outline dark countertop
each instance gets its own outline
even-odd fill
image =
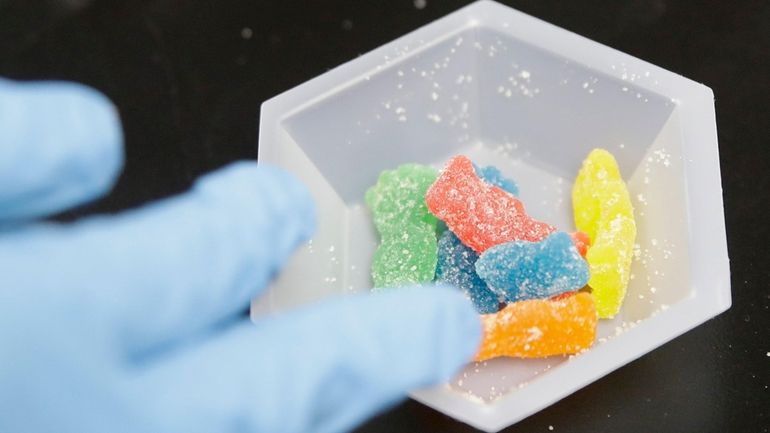
[[[411,0],[388,1],[182,1],[166,0],[117,2],[0,0],[0,75],[23,79],[54,78],[81,81],[102,90],[118,104],[126,131],[127,168],[111,197],[60,217],[66,219],[95,212],[115,211],[184,190],[196,176],[234,159],[255,157],[260,102],[464,5],[464,0],[428,0],[422,10]],[[763,1],[668,1],[664,0],[602,1],[517,0],[504,2],[520,10],[710,86],[715,92],[729,250],[731,259],[733,306],[729,311],[505,431],[516,432],[580,432],[767,432],[770,428],[770,260],[767,216],[770,185],[770,3]],[[357,432],[469,432],[474,430],[409,400],[365,424]]]

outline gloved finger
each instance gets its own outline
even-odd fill
[[[41,82],[22,84],[0,78],[0,222],[47,215],[93,199],[109,191],[118,175],[123,163],[122,136],[119,118],[113,105],[106,97],[92,89],[72,83]]]
[[[99,315],[93,319],[116,328],[118,342],[135,357],[178,338],[184,338],[246,309],[249,302],[283,264],[298,244],[309,237],[314,227],[313,203],[305,187],[283,170],[240,161],[199,179],[188,193],[115,216],[89,218],[71,225],[41,225],[0,235],[0,285],[27,297],[38,296],[41,309],[55,312],[79,309]],[[36,272],[41,263],[45,265],[45,272]],[[74,305],[70,299],[76,299],[83,304]],[[51,288],[48,292],[40,293],[41,288]]]
[[[159,430],[174,432],[346,432],[363,420],[403,398],[409,390],[445,382],[472,358],[480,343],[481,331],[479,316],[467,300],[455,289],[423,287],[367,296],[346,297],[299,309],[255,324],[242,323],[196,347],[177,352],[171,357],[148,369],[137,382],[142,394],[153,396],[149,406],[156,416],[170,423]]]

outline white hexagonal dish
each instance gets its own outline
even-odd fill
[[[605,147],[614,154],[628,183],[636,211],[639,246],[627,298],[620,314],[612,321],[601,321],[596,346],[579,356],[532,360],[499,359],[467,367],[451,384],[414,392],[412,398],[485,431],[497,431],[549,405],[730,307],[730,287],[712,90],[673,73],[491,1],[479,1],[263,103],[258,160],[287,168],[310,186],[319,208],[319,229],[312,242],[300,250],[269,291],[252,304],[253,317],[338,293],[365,290],[372,284],[368,270],[377,239],[362,198],[381,171],[409,161],[440,166],[451,156],[462,152],[481,164],[494,164],[519,183],[522,199],[533,216],[567,230],[574,229],[569,192],[582,160],[593,147]]]

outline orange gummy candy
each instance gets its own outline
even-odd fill
[[[429,189],[426,195],[426,203],[429,210],[437,217],[445,222],[450,230],[467,246],[480,253],[493,246],[512,241],[523,240],[533,242],[540,241],[556,230],[552,225],[534,220],[528,216],[520,200],[498,187],[483,182],[477,175],[471,161],[466,156],[458,155],[451,159],[438,178]]]
[[[512,303],[497,313],[482,315],[484,334],[483,342],[475,360],[480,361],[502,356],[525,358],[536,358],[564,354],[573,354],[589,348],[595,340],[598,317],[592,295],[584,292],[578,292],[571,296],[561,297],[557,300],[534,299]]]

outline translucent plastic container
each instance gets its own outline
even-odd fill
[[[598,343],[583,355],[535,360],[501,359],[470,365],[448,385],[412,392],[412,398],[485,431],[497,431],[545,407],[730,307],[730,289],[713,99],[710,88],[491,1],[479,1],[263,103],[258,160],[287,168],[309,185],[318,205],[319,229],[312,241],[298,252],[267,294],[252,303],[253,317],[333,295],[366,290],[371,286],[369,266],[378,239],[363,201],[365,189],[374,184],[380,172],[411,161],[440,167],[452,155],[463,153],[479,164],[493,164],[519,183],[522,199],[531,215],[567,230],[574,229],[569,192],[582,160],[593,147],[605,147],[615,155],[631,192],[638,225],[638,248],[627,298],[620,314],[614,320],[600,321]]]

